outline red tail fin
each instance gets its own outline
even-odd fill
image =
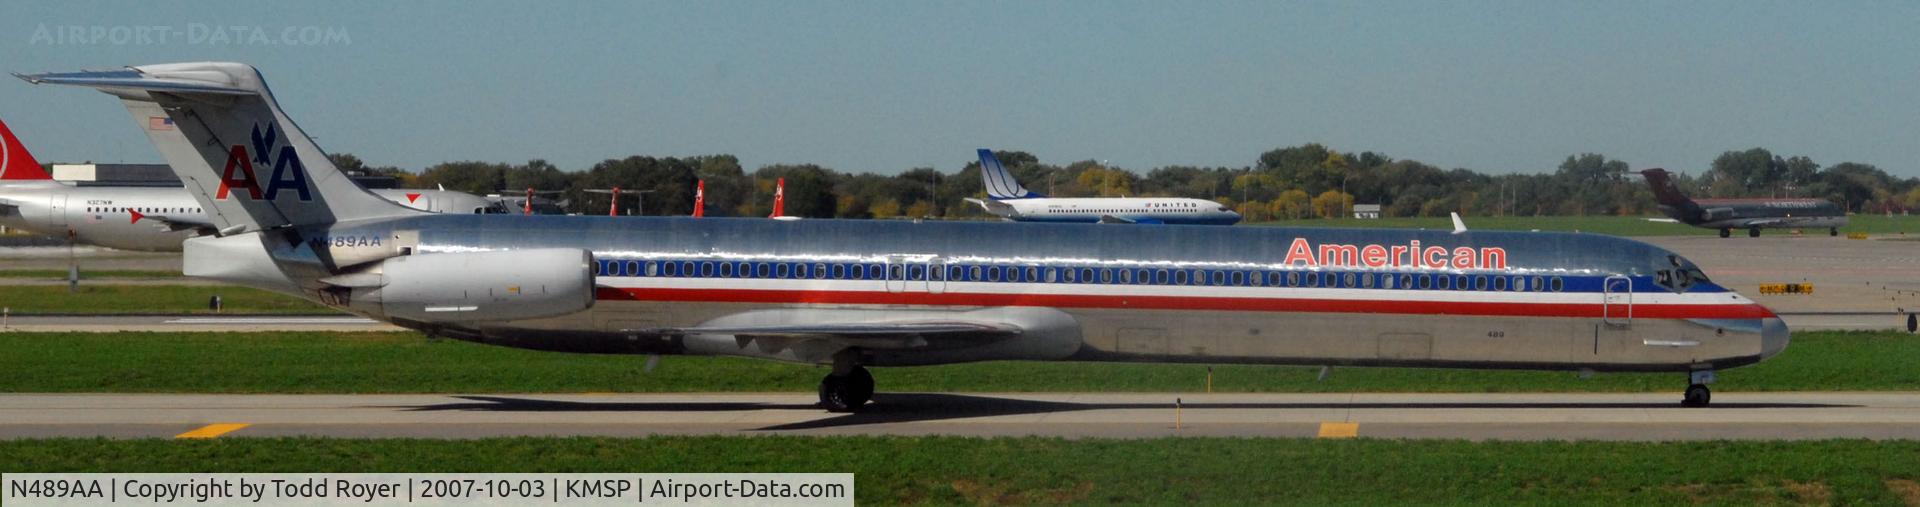
[[[693,217],[704,217],[704,180],[698,180],[697,184],[695,200],[693,212]]]
[[[769,217],[772,218],[778,218],[784,216],[784,178],[778,178],[776,185],[776,191],[773,204],[772,212]]]
[[[1659,204],[1670,206],[1680,206],[1688,203],[1692,200],[1683,194],[1672,181],[1669,172],[1659,168],[1654,168],[1641,171],[1642,175],[1646,178]]]
[[[51,179],[50,175],[41,167],[39,163],[3,122],[0,122],[0,180],[47,180]]]
[[[614,186],[611,190],[609,216],[618,216],[618,202],[620,190],[619,186]]]

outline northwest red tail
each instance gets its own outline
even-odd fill
[[[48,180],[52,178],[4,123],[0,121],[0,180]]]
[[[773,204],[772,213],[768,216],[771,218],[779,218],[784,216],[784,178],[778,178],[776,185],[776,191]]]
[[[697,218],[704,216],[704,180],[698,180],[697,185],[694,207],[692,216]]]

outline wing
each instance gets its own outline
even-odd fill
[[[756,340],[790,341],[799,340],[823,340],[847,346],[883,349],[903,349],[927,347],[937,342],[960,341],[977,343],[1019,336],[1024,330],[1016,324],[944,320],[902,320],[900,321],[755,325],[737,326],[703,326],[647,330],[653,333],[672,335],[732,335],[743,344]]]
[[[211,221],[203,217],[167,216],[144,215],[139,220],[159,222],[159,227],[163,230],[170,231],[194,230],[197,234],[208,235],[215,234],[217,229]]]

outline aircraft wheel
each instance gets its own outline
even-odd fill
[[[1688,387],[1684,394],[1682,405],[1686,407],[1703,407],[1708,406],[1710,399],[1710,391],[1708,387],[1702,384],[1693,384]]]
[[[842,376],[829,375],[823,378],[819,393],[821,406],[830,412],[847,413],[854,412],[869,401],[874,391],[875,382],[869,371],[862,367],[855,366],[849,374]]]
[[[1761,233],[1759,228],[1752,228],[1748,230],[1749,236],[1755,238],[1760,237]]]
[[[1830,228],[1830,236],[1837,236],[1838,234],[1837,228]]]
[[[1722,238],[1728,238],[1731,234],[1730,229],[1723,228],[1719,230],[1719,236]]]

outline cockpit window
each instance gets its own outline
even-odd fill
[[[1677,267],[1673,269],[1663,269],[1656,271],[1654,278],[1655,283],[1660,286],[1676,292],[1685,292],[1696,284],[1710,282],[1706,275],[1696,267]]]

